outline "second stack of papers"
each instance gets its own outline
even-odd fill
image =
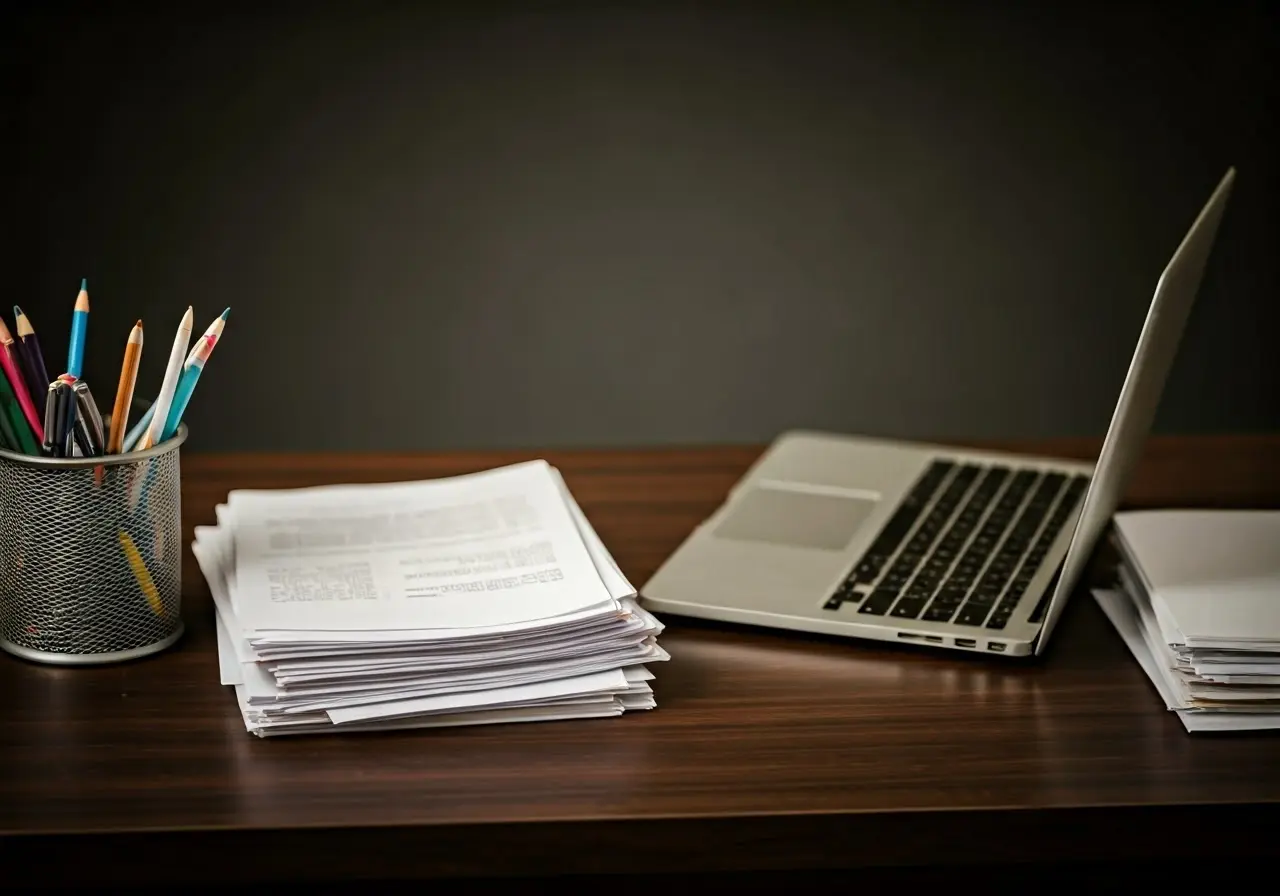
[[[1167,705],[1191,732],[1280,729],[1280,512],[1169,510],[1124,512],[1115,516],[1116,544],[1122,557],[1116,589],[1095,592],[1094,596]]]
[[[222,684],[232,687],[247,730],[259,736],[607,717],[655,707],[648,665],[670,658],[656,641],[663,625],[636,603],[636,595],[555,469],[538,460],[465,476],[424,482],[231,492],[213,527],[197,527],[193,551],[214,597]]]

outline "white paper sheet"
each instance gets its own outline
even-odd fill
[[[339,724],[402,716],[436,714],[485,708],[497,708],[555,699],[583,698],[604,695],[611,698],[628,690],[630,685],[621,669],[565,678],[543,682],[477,691],[446,694],[406,701],[372,704],[327,711],[332,722]]]
[[[234,539],[235,577],[229,591],[235,615],[245,629],[338,630],[440,628],[458,629],[513,624],[563,615],[612,601],[546,462],[531,462],[467,476],[421,483],[368,486],[337,486],[286,493],[232,492],[226,507]]]
[[[1121,550],[1137,573],[1171,643],[1193,646],[1280,649],[1280,510],[1205,510],[1171,509],[1121,512],[1115,516],[1115,527]]]

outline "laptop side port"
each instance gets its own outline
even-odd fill
[[[957,647],[972,648],[976,648],[976,640],[967,638],[955,638],[955,644]]]
[[[1005,644],[998,642],[990,642],[987,646],[989,651],[996,652],[1004,652],[1006,648]]]

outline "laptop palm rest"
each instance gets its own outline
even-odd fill
[[[716,538],[817,550],[842,551],[846,549],[875,509],[878,500],[868,497],[806,491],[788,488],[754,487],[735,502],[713,532]]]

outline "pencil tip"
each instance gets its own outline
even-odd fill
[[[143,322],[140,318],[136,323],[135,326],[140,329],[144,328],[143,327]]]
[[[87,291],[87,278],[82,278],[80,289],[82,291]]]
[[[228,306],[220,316],[224,323],[228,318],[231,309]]]
[[[22,316],[23,312],[19,306],[15,304],[13,308],[15,318]]]

